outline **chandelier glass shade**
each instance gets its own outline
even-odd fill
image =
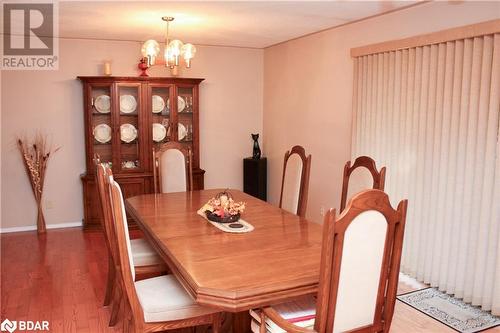
[[[160,44],[155,40],[152,39],[145,41],[141,49],[141,52],[143,56],[148,58],[148,63],[152,65],[156,63],[156,58],[158,55],[160,51]]]
[[[169,31],[169,23],[173,21],[174,17],[162,17],[162,20],[167,22],[167,26],[163,53],[164,61],[160,61],[172,69],[180,65],[182,58],[184,61],[186,69],[191,67],[191,62],[196,53],[196,48],[193,44],[189,43],[184,44],[181,40],[177,39],[170,40]],[[158,58],[161,49],[160,45],[156,40],[150,39],[145,42],[142,46],[141,51],[144,60],[142,61],[149,67],[154,65],[158,62]]]

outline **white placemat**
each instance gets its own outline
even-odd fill
[[[204,212],[200,209],[197,213],[207,221],[220,230],[224,232],[231,233],[245,233],[250,232],[254,230],[254,227],[249,223],[240,218],[237,222],[233,222],[235,223],[239,223],[243,225],[243,227],[241,228],[232,228],[227,225],[232,224],[230,223],[219,223],[211,221],[207,218],[205,212]]]

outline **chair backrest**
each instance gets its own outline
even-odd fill
[[[116,269],[120,272],[123,284],[134,318],[144,318],[142,307],[140,305],[135,288],[135,270],[132,257],[131,246],[125,209],[122,192],[119,184],[110,177],[108,179],[109,185],[108,190],[110,198],[117,246],[117,265]]]
[[[401,201],[395,211],[391,206],[387,194],[379,190],[366,190],[354,196],[340,216],[335,217],[335,210],[330,210],[325,216],[316,320],[315,327],[319,332],[387,332],[391,324],[396,296],[407,206],[407,200]]]
[[[351,167],[351,161],[347,161],[344,168],[342,191],[340,209],[340,213],[344,210],[347,200],[349,192],[354,194],[359,192],[358,190],[354,191],[349,191],[349,184],[353,173],[362,171],[358,168],[366,168],[370,174],[372,179],[372,185],[367,184],[366,177],[357,177],[357,183],[350,186],[360,190],[364,190],[370,188],[377,189],[383,191],[385,184],[385,176],[386,168],[382,167],[378,172],[375,161],[371,158],[367,156],[359,156],[354,162]],[[352,186],[357,185],[359,186]]]
[[[109,252],[114,261],[117,259],[116,254],[117,249],[116,248],[115,235],[111,205],[108,188],[108,179],[112,178],[112,172],[110,168],[101,163],[97,153],[94,157],[94,162],[96,165],[96,185],[98,192],[103,224],[102,226],[104,233],[106,244]]]
[[[177,142],[168,142],[163,145],[157,150],[153,150],[154,180],[154,187],[155,193],[167,193],[174,192],[191,191],[193,182],[192,169],[192,152],[189,147]]]
[[[311,155],[306,156],[305,149],[300,146],[295,146],[290,151],[285,152],[284,160],[282,182],[279,207],[292,213],[304,217],[306,212],[311,162]]]

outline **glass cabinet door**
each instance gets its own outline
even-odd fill
[[[177,88],[177,121],[177,136],[175,139],[180,142],[183,143],[193,149],[193,116],[194,112],[193,99],[193,86],[180,86],[180,84]]]
[[[93,153],[99,155],[101,162],[106,164],[110,167],[113,167],[113,152],[112,147],[113,131],[112,112],[111,84],[106,85],[92,85],[89,87],[90,103],[91,107],[90,114],[90,125],[92,132],[91,140]]]
[[[150,112],[152,116],[152,132],[153,146],[156,150],[163,144],[171,140],[172,136],[171,125],[171,96],[173,96],[173,89],[171,85],[150,85],[151,107]]]
[[[141,87],[140,84],[117,84],[117,109],[118,119],[117,123],[119,127],[118,131],[119,137],[116,141],[119,145],[117,161],[119,164],[117,169],[126,172],[133,172],[142,171],[144,167],[142,164],[141,139],[141,132],[144,130],[141,128],[140,113],[141,105],[140,91]]]

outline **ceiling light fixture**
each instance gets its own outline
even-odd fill
[[[161,50],[160,43],[153,39],[148,40],[142,45],[141,52],[143,57],[138,66],[142,71],[141,76],[148,76],[145,70],[154,65],[164,65],[172,70],[172,72],[175,72],[180,63],[183,58],[186,68],[190,68],[192,59],[193,59],[196,53],[196,48],[193,44],[189,43],[184,44],[181,40],[178,39],[170,40],[169,31],[169,25],[174,19],[174,17],[165,16],[161,19],[166,22],[166,32],[164,46],[163,59],[158,59]]]

